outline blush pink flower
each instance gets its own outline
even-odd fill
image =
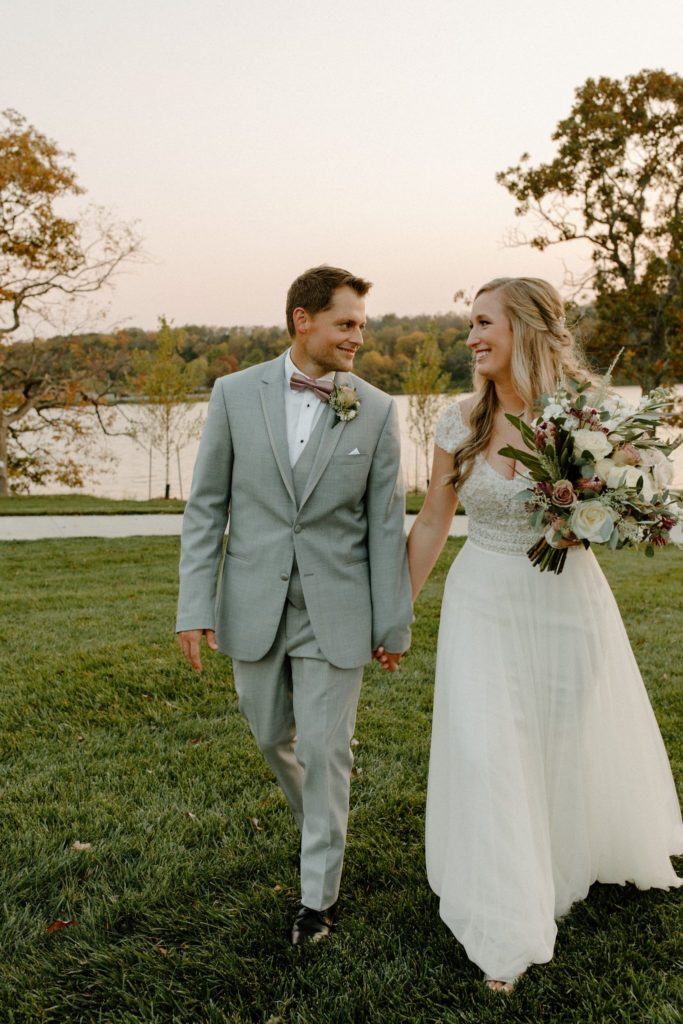
[[[576,496],[572,483],[568,480],[562,479],[555,482],[552,493],[552,500],[554,504],[560,507],[568,507],[574,504]]]
[[[639,451],[634,445],[627,443],[615,451],[612,456],[612,460],[616,465],[621,466],[629,465],[633,466],[637,466],[641,464],[641,457]]]

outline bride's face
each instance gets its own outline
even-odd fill
[[[483,377],[499,383],[509,382],[511,374],[512,342],[512,331],[510,322],[504,312],[499,298],[495,290],[481,294],[476,298],[471,311],[470,332],[467,343],[473,353],[476,372]]]

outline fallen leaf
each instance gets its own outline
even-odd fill
[[[71,849],[78,852],[85,851],[92,849],[92,844],[88,842],[83,842],[76,840],[71,845]]]
[[[262,826],[261,826],[258,818],[254,817],[250,818],[250,822],[255,832],[262,832],[263,830]]]
[[[359,744],[359,740],[354,737],[354,738],[351,739],[350,743],[351,747],[357,747]]]
[[[67,920],[57,919],[50,923],[46,928],[46,933],[53,933],[68,927],[77,925],[77,920]]]
[[[278,893],[282,891],[283,891],[283,886],[279,884],[276,884],[273,889],[274,892]]]
[[[196,815],[192,812],[190,811],[186,811],[185,813],[187,817],[191,819],[192,820],[198,820]]]
[[[167,956],[168,954],[168,949],[157,944],[154,948],[159,954],[163,956]]]
[[[200,738],[194,738],[189,741],[190,745],[195,746],[201,745],[202,741]]]

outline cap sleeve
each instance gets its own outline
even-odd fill
[[[454,401],[445,407],[438,420],[435,435],[435,442],[437,446],[450,453],[463,441],[469,432],[464,422],[459,401]]]

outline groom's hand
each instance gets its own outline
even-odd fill
[[[388,652],[381,646],[373,652],[373,658],[379,662],[383,668],[389,671],[394,672],[398,670],[400,661],[402,657],[402,653],[396,653]]]
[[[184,656],[196,671],[201,672],[203,668],[201,658],[201,638],[205,634],[207,644],[210,649],[214,651],[218,650],[218,646],[216,640],[215,631],[208,629],[197,629],[193,630],[187,630],[178,632],[177,636],[178,642]]]

